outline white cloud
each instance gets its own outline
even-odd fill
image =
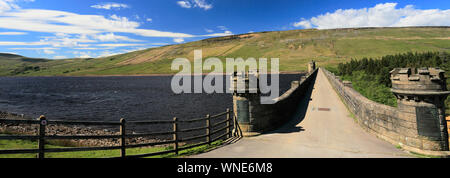
[[[174,38],[173,41],[177,43],[183,43],[184,41],[184,39],[182,38]]]
[[[110,49],[108,48],[103,48],[89,47],[75,47],[77,48],[73,48],[71,49],[82,50],[101,50]]]
[[[0,14],[0,28],[28,31],[52,33],[81,34],[93,34],[109,32],[129,33],[147,37],[194,37],[191,35],[182,33],[166,32],[148,29],[139,29],[140,24],[138,22],[132,21],[125,17],[120,17],[116,15],[113,15],[108,18],[100,15],[82,15],[74,13],[53,10],[31,9],[26,9],[22,10],[10,11]]]
[[[19,9],[20,7],[16,4],[18,0],[0,0],[0,13],[14,9]]]
[[[41,48],[8,48],[11,50],[55,50],[60,48],[47,47],[43,47]]]
[[[159,46],[168,45],[170,44],[166,43],[151,43],[151,45]]]
[[[73,52],[72,52],[75,56],[77,58],[92,58],[93,54],[91,52],[75,51]]]
[[[81,54],[83,55],[78,55],[77,58],[92,58],[92,56],[88,54]]]
[[[212,4],[208,3],[204,0],[183,0],[181,1],[177,1],[177,3],[180,7],[187,8],[191,8],[195,7],[200,8],[206,10],[212,9],[211,8],[214,6]]]
[[[97,57],[105,57],[117,55],[122,53],[119,52],[105,51],[101,52],[101,54]]]
[[[182,7],[185,8],[191,8],[192,6],[190,2],[188,1],[177,1],[177,4]]]
[[[66,59],[68,57],[64,56],[54,56],[53,59]]]
[[[338,28],[367,27],[394,27],[417,26],[450,26],[450,9],[445,10],[435,9],[429,9],[425,10],[419,9],[415,9],[413,5],[408,5],[402,8],[397,8],[397,3],[386,3],[382,4],[378,4],[375,6],[370,8],[354,9],[339,9],[332,13],[328,13],[313,17],[309,20],[301,19],[302,20],[293,24],[296,27],[325,29]]]
[[[94,38],[100,40],[102,42],[114,42],[121,41],[136,42],[140,42],[143,40],[137,40],[129,38],[130,37],[116,35],[113,33],[109,33],[105,34],[99,34],[93,35]]]
[[[93,43],[98,41],[92,39],[87,35],[83,34],[79,35],[73,35],[62,33],[56,33],[55,36],[42,37],[41,42],[45,42],[54,47],[81,47],[87,45],[82,43]]]
[[[208,4],[205,0],[194,0],[195,4],[195,6],[201,8],[205,10],[208,10],[212,8],[213,7],[212,4]]]
[[[47,49],[45,49],[42,51],[46,54],[55,54],[55,51]]]
[[[230,31],[226,31],[222,33],[216,33],[212,34],[202,35],[203,36],[209,37],[220,36],[227,36],[232,35],[234,34]]]
[[[225,26],[217,26],[217,28],[221,29],[219,30],[224,30],[224,31],[229,29]]]
[[[44,42],[20,42],[4,41],[0,41],[0,46],[38,46],[47,45],[50,43]]]
[[[133,44],[117,43],[112,43],[110,44],[99,44],[96,46],[105,47],[122,47],[137,46],[143,46],[147,44]]]
[[[298,22],[294,23],[294,26],[297,27],[302,27],[307,29],[311,29],[312,27],[312,25],[310,21],[306,20],[303,18],[302,18],[300,22]]]
[[[0,0],[0,13],[2,13],[2,12],[10,10],[14,8],[14,7],[11,6],[15,4],[11,4],[9,1],[5,0]]]
[[[208,33],[211,33],[215,31],[210,29],[206,29],[204,30]]]
[[[25,35],[29,33],[21,32],[0,32],[0,35]]]
[[[186,38],[199,37],[222,36],[233,34],[226,30],[222,33],[218,33],[202,35],[192,35],[184,33],[171,32],[140,28],[141,23],[114,14],[108,16],[100,15],[88,15],[56,10],[36,9],[22,9],[16,4],[19,2],[31,2],[35,0],[0,0],[0,29],[7,29],[7,32],[0,32],[0,35],[25,35],[31,32],[35,32],[44,33],[39,40],[29,42],[21,41],[0,41],[0,46],[9,46],[11,50],[35,50],[41,53],[49,54],[58,58],[68,58],[63,55],[58,54],[60,48],[70,48],[78,50],[108,50],[118,48],[122,49],[127,48],[142,49],[148,47],[152,47],[164,45],[168,45],[168,43],[131,43],[134,42],[143,42],[143,41],[130,38],[126,34],[131,34],[146,37],[162,37],[173,38],[174,43],[184,43]],[[203,8],[205,11],[213,7],[204,0],[189,0],[189,5],[193,8]],[[96,4],[94,8],[108,9],[127,8],[122,6],[108,4]],[[75,57],[83,57],[102,56],[97,53],[84,53],[78,52]],[[139,19],[150,22],[153,20],[142,15]],[[214,32],[213,30],[207,30],[208,34]],[[115,51],[110,53],[112,54],[120,51]],[[105,42],[115,42],[113,43],[103,43]],[[228,29],[224,26],[222,29]]]
[[[115,3],[102,3],[100,4],[93,5],[91,6],[92,8],[101,9],[109,10],[113,9],[117,10],[126,8],[130,8],[129,7],[127,4]]]

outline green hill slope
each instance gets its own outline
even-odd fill
[[[311,60],[316,60],[319,66],[335,66],[342,62],[348,61],[352,58],[370,57],[375,58],[387,55],[409,52],[442,51],[450,52],[450,27],[416,27],[412,28],[374,28],[352,29],[312,30],[299,30],[272,32],[263,32],[207,39],[178,45],[173,45],[133,52],[109,57],[90,59],[76,59],[54,60],[31,59],[22,57],[12,56],[0,57],[0,75],[48,76],[61,75],[75,76],[94,75],[130,75],[153,74],[166,74],[178,72],[170,70],[172,60],[179,57],[187,58],[193,61],[193,51],[197,49],[203,49],[203,58],[217,57],[223,60],[228,57],[240,57],[244,58],[253,57],[280,58],[280,71],[299,71],[306,70],[307,63]]]

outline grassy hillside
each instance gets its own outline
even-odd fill
[[[35,71],[40,70],[40,69],[39,65],[45,63],[50,62],[50,60],[42,59],[29,58],[18,55],[12,54],[6,54],[0,53],[0,74],[1,76],[10,75],[16,75],[17,73],[21,73],[18,71],[22,69],[24,70]]]
[[[450,52],[450,28],[423,28],[376,28],[354,29],[312,30],[298,30],[274,32],[264,32],[207,39],[178,45],[172,45],[108,57],[92,59],[76,59],[54,60],[31,59],[17,56],[13,59],[0,56],[0,76],[7,76],[15,75],[22,76],[44,76],[65,75],[69,76],[96,75],[123,75],[146,74],[166,74],[178,72],[170,70],[172,60],[178,57],[182,57],[193,60],[193,51],[197,49],[203,49],[203,58],[218,57],[223,60],[227,57],[244,57],[242,58],[255,57],[280,58],[280,71],[299,71],[306,70],[307,63],[314,58],[320,66],[336,66],[340,63],[348,61],[352,58],[370,57],[375,58],[387,55],[408,52],[441,51]]]

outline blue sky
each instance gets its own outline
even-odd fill
[[[289,0],[113,0],[109,1],[75,0],[0,0],[0,52],[14,53],[31,57],[40,57],[54,59],[80,57],[99,57],[170,44],[184,43],[212,37],[253,32],[286,30],[310,28],[327,29],[332,28],[380,26],[394,27],[399,26],[450,26],[450,1],[446,0],[408,1],[369,1],[351,0],[341,1],[331,0],[311,1]]]

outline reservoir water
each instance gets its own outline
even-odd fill
[[[129,121],[162,120],[167,120],[177,117],[181,119],[193,119],[203,117],[207,114],[215,114],[223,112],[228,108],[232,109],[232,94],[174,94],[171,89],[172,76],[124,76],[122,77],[0,77],[0,111],[22,114],[31,118],[36,118],[44,114],[49,120],[94,121],[117,121],[121,118],[125,118]],[[280,90],[282,95],[290,86],[291,81],[300,79],[301,74],[284,74],[280,76]]]

